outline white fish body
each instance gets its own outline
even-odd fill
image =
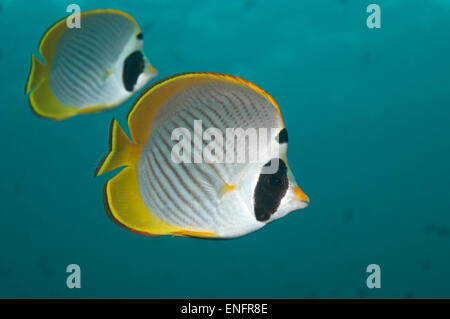
[[[125,182],[117,182],[113,178],[106,186],[106,201],[112,216],[127,229],[146,234],[170,234],[199,237],[233,238],[245,235],[261,228],[269,222],[279,218],[294,210],[306,207],[309,200],[297,186],[287,166],[286,155],[287,143],[279,143],[277,136],[285,130],[277,105],[267,94],[248,82],[233,77],[211,74],[194,74],[176,76],[157,84],[141,95],[130,114],[129,122],[135,156],[126,163],[122,162],[134,177]],[[250,144],[241,139],[241,144],[235,142],[232,154],[236,158],[243,149],[248,154],[260,151],[263,156],[254,161],[225,163],[223,157],[216,155],[209,158],[221,159],[220,162],[205,161],[204,150],[208,144],[195,128],[195,121],[201,121],[204,132],[211,127],[226,134],[227,128],[254,129],[259,139],[260,128],[269,133],[267,143]],[[139,204],[125,212],[116,206],[115,189],[122,194],[131,192],[129,185],[134,183],[133,189],[139,193]],[[160,227],[150,223],[145,230],[126,220],[133,211],[147,212],[157,221],[161,221],[168,227]],[[113,149],[99,168],[98,175],[110,170],[120,163],[114,163],[114,135],[119,135],[118,126],[113,124],[112,141]],[[178,163],[174,161],[173,150],[176,144],[192,151],[191,163]],[[265,186],[261,187],[261,180],[265,180],[266,176],[280,176],[283,189],[266,192]],[[262,174],[263,169],[273,158],[279,165],[279,171],[271,175]],[[174,140],[172,134],[181,128],[184,135],[182,139]],[[224,150],[232,146],[232,141],[225,139],[220,144]],[[196,138],[201,144],[191,143]],[[122,172],[115,178],[120,179],[121,174],[128,175]],[[203,158],[198,163],[194,158]]]

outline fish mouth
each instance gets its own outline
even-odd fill
[[[294,195],[295,195],[294,199],[295,201],[299,201],[307,205],[305,207],[310,203],[310,199],[309,198],[299,187],[295,185],[293,188]]]
[[[154,67],[149,64],[147,64],[146,67],[146,71],[152,75],[155,76],[159,73],[158,72]]]

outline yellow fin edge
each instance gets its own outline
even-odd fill
[[[28,98],[30,107],[34,114],[41,117],[56,120],[64,120],[70,117],[80,114],[88,114],[102,111],[107,105],[101,105],[82,109],[78,109],[70,106],[62,105],[55,97],[51,91],[49,83],[49,76],[47,67],[37,59],[35,55],[32,55],[31,66],[29,76],[28,76],[25,88],[25,94],[30,93]]]
[[[128,124],[131,136],[135,141],[142,142],[146,141],[151,131],[152,123],[156,114],[166,101],[174,95],[190,85],[197,84],[210,80],[221,80],[248,87],[262,96],[270,102],[276,110],[282,124],[283,122],[279,108],[274,99],[267,93],[254,84],[238,77],[218,73],[198,72],[177,74],[163,79],[152,84],[137,97],[127,116]],[[196,81],[184,81],[182,80],[194,79]],[[151,96],[146,100],[149,95]]]
[[[25,87],[25,94],[29,94],[29,103],[32,111],[38,116],[54,120],[63,120],[81,114],[90,114],[102,111],[106,108],[111,108],[114,106],[101,105],[80,109],[74,107],[61,104],[52,94],[49,83],[49,70],[48,65],[52,64],[55,49],[59,39],[66,29],[66,16],[56,22],[45,31],[39,43],[39,52],[45,63],[41,63],[33,53],[32,57],[31,66]],[[122,11],[111,9],[99,9],[97,10],[86,11],[81,13],[82,18],[89,15],[102,14],[116,14],[124,17],[131,21],[139,33],[140,29],[133,17]]]
[[[46,63],[51,62],[56,44],[59,38],[66,29],[66,21],[69,15],[59,20],[49,27],[44,33],[40,41],[39,46],[39,50]],[[137,30],[137,33],[141,31],[137,23],[133,17],[126,13],[122,11],[113,9],[97,9],[93,10],[81,12],[81,20],[85,17],[90,15],[103,14],[107,14],[120,15],[131,21]]]
[[[76,115],[79,111],[73,107],[62,105],[55,97],[51,91],[48,79],[48,71],[45,65],[43,65],[33,54],[32,59],[32,63],[25,90],[27,95],[31,91],[28,97],[31,110],[38,116],[54,120],[63,120]]]
[[[110,125],[110,134],[109,149],[108,153],[104,156],[97,169],[94,176],[98,176],[123,166],[135,166],[140,153],[140,147],[132,142],[121,128],[117,121],[113,119]]]
[[[213,238],[218,236],[214,233],[188,230],[168,224],[157,217],[147,209],[140,195],[136,167],[127,167],[105,184],[104,197],[105,208],[110,219],[119,226],[133,233],[146,236],[154,236],[169,235],[189,237],[208,238]]]
[[[25,94],[27,94],[34,88],[45,78],[41,77],[47,73],[45,66],[38,60],[34,54],[32,54],[31,61],[31,65],[30,72],[27,78],[27,81],[25,87]]]
[[[105,208],[110,219],[118,225],[125,229],[137,234],[148,236],[173,235],[177,236],[205,238],[216,238],[217,234],[211,232],[191,230],[167,224],[148,210],[141,197],[139,187],[137,172],[137,163],[141,149],[139,145],[134,144],[120,127],[116,120],[113,119],[110,127],[110,150],[105,156],[99,166],[95,175],[97,176],[120,167],[127,166],[121,171],[106,183],[104,190],[104,198]]]

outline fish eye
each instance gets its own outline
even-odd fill
[[[143,35],[144,34],[140,33],[135,37],[139,40],[143,40]]]
[[[266,179],[268,184],[272,187],[277,188],[283,185],[284,184],[283,179],[275,175],[271,175]]]
[[[279,133],[277,137],[276,138],[277,142],[280,144],[288,143],[288,136],[287,129],[285,128],[283,128]]]

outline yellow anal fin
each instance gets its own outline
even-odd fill
[[[77,115],[88,114],[92,114],[101,112],[111,107],[105,104],[101,104],[103,105],[94,106],[85,108],[78,110]]]
[[[197,231],[187,230],[183,229],[185,230],[182,230],[176,231],[172,233],[174,236],[184,237],[203,238],[209,238],[214,239],[212,238],[217,238],[217,234],[210,232]]]
[[[104,193],[105,205],[109,217],[118,225],[134,233],[149,236],[157,236],[174,234],[183,230],[179,228],[168,224],[157,217],[150,211],[146,207],[140,195],[138,182],[137,171],[135,167],[128,167],[123,170],[106,184]]]
[[[30,80],[30,84],[31,92],[29,96],[29,103],[32,111],[37,115],[41,117],[50,119],[55,120],[62,120],[66,119],[75,115],[79,112],[76,108],[68,106],[62,105],[55,97],[51,91],[48,80],[49,79],[45,78],[38,82],[33,81],[35,80]],[[37,83],[37,87],[32,87],[32,83]]]
[[[136,167],[126,167],[116,176],[105,184],[104,195],[105,207],[108,214],[112,221],[123,228],[136,234],[148,236],[172,235],[177,236],[203,238],[217,238],[217,234],[204,231],[197,231],[187,230],[180,227],[168,224],[149,211],[142,199],[140,193]]]
[[[127,166],[135,166],[140,152],[140,147],[130,141],[130,140],[121,128],[118,123],[114,118],[111,123],[110,130],[110,150],[104,157],[100,163],[95,173],[95,177],[96,176],[106,173],[120,167]]]

